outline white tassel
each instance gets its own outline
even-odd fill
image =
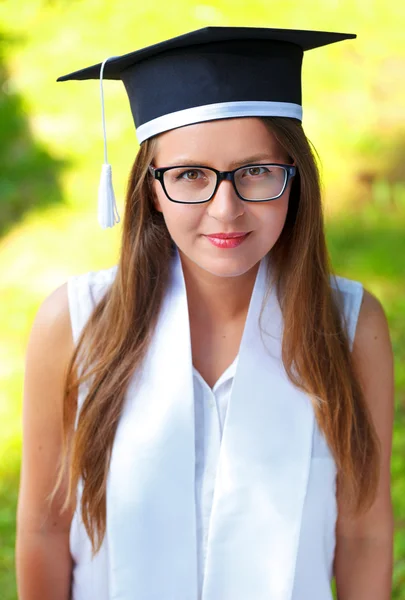
[[[120,222],[120,218],[118,213],[112,181],[112,170],[110,164],[103,164],[102,169],[98,193],[98,220],[102,229],[113,227],[115,224]]]
[[[107,141],[105,121],[104,96],[103,91],[103,74],[105,65],[107,61],[114,57],[109,57],[102,63],[100,71],[100,90],[101,100],[102,120],[104,144],[104,163],[102,169],[98,194],[98,220],[102,229],[110,228],[120,221],[116,203],[112,180],[112,170],[111,166],[108,162],[107,149]]]

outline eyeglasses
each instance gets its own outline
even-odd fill
[[[184,165],[156,168],[150,165],[149,170],[153,177],[159,181],[168,199],[173,202],[185,204],[198,204],[210,201],[216,192],[221,181],[226,180],[232,181],[234,189],[240,199],[250,202],[265,202],[279,198],[284,192],[288,182],[296,173],[296,166],[292,165],[268,163],[270,164],[249,164],[230,171],[221,171],[205,166]]]

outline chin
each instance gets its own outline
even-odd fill
[[[186,262],[190,268],[196,267],[216,277],[226,278],[243,276],[256,266],[268,251],[268,248],[256,248],[252,252],[253,248],[224,249],[206,248],[202,249],[194,246],[190,247],[183,244],[181,246],[176,244],[182,257],[183,263]]]
[[[234,257],[212,258],[198,256],[200,257],[189,258],[193,262],[201,269],[209,273],[214,276],[223,278],[228,277],[238,277],[244,275],[257,264],[258,261],[249,261],[244,257],[238,258]]]

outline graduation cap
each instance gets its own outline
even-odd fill
[[[128,95],[139,143],[159,133],[190,124],[217,119],[253,116],[280,116],[302,120],[301,70],[304,51],[358,37],[354,34],[319,31],[249,27],[205,27],[120,56],[111,57],[97,64],[60,77],[56,81],[100,79],[105,160],[99,191],[99,222],[102,228],[111,227],[119,221],[112,184],[111,168],[107,159],[103,88],[103,79],[122,80]]]

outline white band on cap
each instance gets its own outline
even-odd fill
[[[274,116],[295,118],[302,121],[302,106],[294,103],[265,101],[237,101],[233,102],[215,103],[212,104],[194,107],[170,113],[154,119],[139,126],[136,130],[136,134],[139,144],[148,138],[159,133],[183,126],[204,121],[226,118],[256,116]]]

